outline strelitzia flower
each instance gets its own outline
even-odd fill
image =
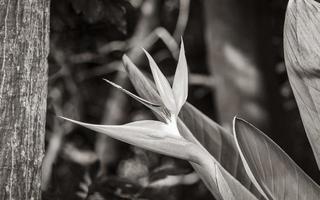
[[[216,199],[225,199],[258,200],[249,191],[221,166],[217,160],[205,149],[186,126],[178,117],[181,107],[185,104],[188,93],[188,72],[183,43],[181,43],[180,53],[172,88],[165,77],[161,72],[157,65],[150,55],[145,50],[155,82],[155,88],[149,81],[136,67],[127,56],[123,56],[124,65],[129,76],[136,86],[139,85],[139,93],[149,100],[147,100],[135,95],[116,84],[107,80],[106,81],[151,109],[162,121],[149,120],[137,121],[122,125],[98,125],[85,123],[65,118],[67,120],[111,137],[136,146],[159,153],[190,161],[192,165]]]
[[[111,137],[130,144],[156,152],[175,157],[188,160],[196,163],[199,161],[197,156],[201,150],[197,144],[184,138],[180,133],[177,125],[178,115],[187,98],[188,92],[188,71],[183,42],[182,41],[180,51],[179,58],[176,70],[172,87],[170,85],[168,81],[159,68],[154,60],[149,53],[145,49],[144,51],[148,59],[149,63],[156,87],[158,93],[162,102],[151,102],[136,95],[124,89],[115,83],[105,79],[105,81],[116,87],[154,111],[164,121],[147,120],[137,121],[121,125],[100,125],[81,122],[63,117],[61,118],[85,127],[94,131],[105,134]],[[124,62],[131,62],[127,56],[123,56]]]

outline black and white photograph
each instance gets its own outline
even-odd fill
[[[320,200],[320,0],[0,0],[0,200]]]

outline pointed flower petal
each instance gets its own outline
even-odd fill
[[[136,100],[152,110],[154,110],[156,112],[160,112],[162,106],[163,105],[155,104],[140,97],[134,94],[123,88],[119,85],[113,82],[106,79],[102,79],[105,81],[116,88],[121,90],[123,92],[130,96]]]
[[[157,108],[158,107],[149,108],[151,109],[164,120],[166,120],[170,117],[170,113],[163,103],[163,102],[160,97],[155,88],[156,88],[155,84],[145,77],[145,76],[130,59],[128,56],[124,55],[122,59],[123,59],[124,66],[125,70],[127,73],[129,78],[139,95],[142,95],[147,101],[152,102],[157,105],[161,105],[161,107]]]
[[[199,163],[197,154],[202,153],[198,146],[182,138],[167,137],[172,135],[171,130],[166,124],[162,122],[149,120],[143,121],[139,121],[130,123],[123,125],[100,125],[85,123],[63,117],[59,117],[61,118],[100,133],[105,134],[108,136],[135,146],[166,155],[176,157],[182,159],[188,160],[192,162]]]
[[[156,90],[156,86],[148,79],[145,76],[138,68],[130,59],[128,56],[124,55],[122,59],[124,64],[125,71],[127,72],[129,78],[139,95],[151,102],[153,102],[157,104],[163,104],[163,103],[159,95]]]
[[[176,103],[177,109],[177,114],[178,114],[182,106],[183,106],[187,99],[188,93],[188,72],[187,63],[185,55],[184,44],[182,38],[181,40],[181,44],[179,58],[175,74],[173,84],[173,92]]]
[[[151,56],[147,51],[143,49],[149,61],[149,63],[154,79],[154,80],[160,96],[162,100],[165,105],[170,111],[175,112],[176,110],[176,105],[173,93],[172,94],[172,90],[168,81],[160,70],[159,68],[152,57]]]

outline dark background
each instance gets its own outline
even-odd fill
[[[316,182],[320,182],[318,170],[303,128],[299,114],[287,77],[284,64],[282,40],[283,26],[287,1],[283,0],[206,0],[192,0],[188,7],[186,1],[171,0],[51,0],[50,56],[49,54],[49,92],[46,139],[46,155],[43,173],[43,199],[50,199],[173,199],[213,199],[187,162],[156,154],[118,142],[83,128],[57,119],[55,115],[61,115],[88,122],[102,124],[120,124],[141,119],[150,119],[155,118],[145,107],[119,92],[104,82],[101,78],[107,78],[132,91],[133,90],[122,69],[121,57],[125,52],[141,70],[149,71],[147,63],[140,47],[144,47],[152,54],[164,73],[170,78],[174,73],[176,61],[174,56],[177,52],[174,44],[171,49],[165,44],[174,39],[179,45],[180,35],[184,40],[189,70],[191,74],[188,101],[207,115],[227,128],[230,128],[231,116],[239,115],[263,130],[293,158]],[[162,40],[157,36],[165,31],[169,34]]]

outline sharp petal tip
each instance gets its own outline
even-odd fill
[[[122,56],[122,60],[124,64],[125,65],[126,65],[130,62],[130,58],[125,54]]]
[[[74,123],[80,125],[82,125],[84,123],[82,122],[68,118],[61,116],[57,116],[60,118],[69,122]]]
[[[107,79],[103,78],[102,80],[103,80],[108,83],[112,85],[113,85],[111,81]]]
[[[183,37],[181,35],[181,47],[184,47]]]
[[[133,64],[130,58],[125,54],[122,56],[123,68],[124,66],[125,70],[126,72],[132,63]]]
[[[151,58],[152,60],[152,57],[148,52],[146,49],[142,48],[142,49],[150,62]]]
[[[70,122],[74,121],[74,120],[61,116],[56,116],[59,118],[67,121],[72,121]]]
[[[102,79],[114,87],[119,89],[123,89],[121,86],[107,79]]]
[[[123,54],[122,59],[124,60],[128,60],[130,58],[125,54]]]
[[[105,78],[103,78],[101,79],[108,83],[112,82],[111,81]]]

